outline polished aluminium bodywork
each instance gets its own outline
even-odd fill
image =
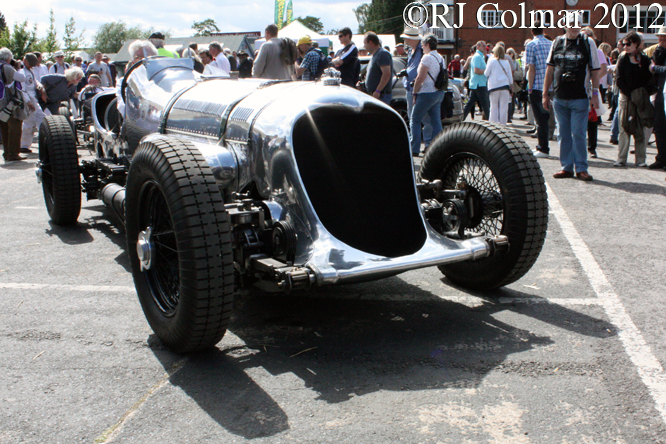
[[[124,137],[120,137],[95,118],[96,142],[103,145],[105,154],[131,155],[140,143],[159,133],[190,140],[205,158],[225,196],[253,189],[260,195],[274,222],[286,221],[293,225],[298,238],[293,265],[311,270],[318,285],[365,281],[385,277],[413,269],[487,257],[493,252],[493,241],[485,237],[457,240],[445,237],[434,230],[426,220],[419,199],[404,123],[398,114],[388,106],[366,94],[335,82],[327,86],[322,82],[280,82],[251,79],[236,80],[204,77],[191,70],[186,63],[158,59],[145,61],[144,65],[130,72],[125,80]],[[318,131],[320,125],[364,112],[393,128],[396,147],[390,151],[396,171],[411,182],[395,209],[402,213],[397,214],[386,204],[375,224],[391,236],[377,236],[374,251],[370,252],[337,238],[322,221],[321,213],[327,213],[326,204],[314,204],[310,194],[314,187],[305,184],[303,168],[311,147],[301,141],[300,131],[305,127],[312,133],[309,141],[338,130]],[[391,229],[394,219],[411,219],[410,232],[397,233]],[[373,139],[371,133],[384,130],[376,127],[363,128],[364,121],[358,118],[358,133],[369,132],[362,140],[370,144]],[[332,151],[336,150],[336,137],[329,137],[311,145]],[[409,239],[401,250],[383,246],[382,242],[391,243],[402,237]],[[382,171],[375,171],[371,161],[367,166],[368,177],[382,177]],[[345,223],[362,225],[364,221],[351,218]],[[339,170],[331,169],[330,174],[346,174],[342,165]],[[382,156],[382,146],[376,146],[376,156]],[[375,180],[367,186],[382,188]],[[333,203],[344,209],[345,202]],[[315,192],[325,196],[326,189]],[[388,255],[376,251],[390,251]]]

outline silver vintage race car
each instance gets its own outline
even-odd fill
[[[55,224],[75,224],[80,213],[82,190],[89,199],[101,199],[124,224],[135,286],[147,320],[160,340],[180,353],[213,347],[224,336],[230,317],[235,290],[252,285],[271,292],[288,292],[321,286],[373,280],[424,267],[437,266],[453,284],[472,289],[492,289],[516,281],[530,269],[541,251],[547,227],[547,199],[541,168],[522,139],[509,130],[496,124],[464,122],[448,126],[432,143],[416,176],[405,124],[397,111],[361,92],[341,85],[337,71],[329,70],[320,82],[304,82],[224,79],[198,75],[188,59],[149,58],[127,70],[118,98],[113,92],[98,94],[92,101],[94,159],[79,162],[71,126],[63,116],[47,116],[40,129],[37,175],[42,184],[48,213]]]

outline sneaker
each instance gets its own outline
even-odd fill
[[[626,163],[621,161],[618,161],[613,164],[614,167],[622,167],[626,166]]]
[[[32,153],[32,150],[30,148],[22,147],[20,149],[20,153],[24,153],[27,154]]]
[[[644,163],[636,163],[635,165],[636,167],[647,168],[648,166],[647,164],[643,162]]]
[[[531,134],[535,133],[536,131],[537,133],[537,128],[535,127],[533,128],[532,128],[528,130],[526,130],[526,133]]]
[[[596,151],[592,149],[588,149],[588,151],[590,155],[591,158],[597,158],[597,156]]]
[[[539,158],[548,158],[550,157],[549,154],[541,151],[535,150],[533,153],[534,157]]]

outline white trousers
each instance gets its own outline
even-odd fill
[[[39,131],[39,128],[45,115],[37,102],[33,101],[34,106],[35,104],[35,111],[31,112],[28,119],[24,120],[22,126],[22,134],[20,146],[22,148],[30,148],[32,144],[34,133],[35,131]]]
[[[489,93],[490,105],[490,112],[489,121],[499,123],[503,125],[507,125],[509,104],[511,99],[511,94],[508,90],[504,89],[502,90],[497,90]]]

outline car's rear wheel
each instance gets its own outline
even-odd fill
[[[449,280],[464,287],[481,290],[487,290],[510,284],[524,275],[534,264],[542,248],[545,238],[548,219],[547,199],[544,179],[539,164],[524,141],[513,132],[500,125],[486,122],[478,123],[467,122],[447,126],[426,152],[419,175],[426,180],[442,179],[444,189],[455,189],[463,183],[469,197],[468,206],[472,205],[467,231],[490,236],[505,235],[509,241],[509,252],[480,260],[456,263],[439,267]]]
[[[71,128],[74,141],[78,144],[78,136],[75,122],[70,108],[69,107],[67,102],[62,102],[58,110],[58,114],[66,118]]]
[[[51,219],[56,225],[68,225],[75,224],[80,213],[81,205],[81,179],[79,169],[77,149],[74,141],[69,123],[64,116],[48,116],[43,119],[39,133],[39,166],[38,173],[41,179],[46,208]]]
[[[200,152],[189,143],[164,137],[157,137],[140,145],[133,157],[127,180],[125,214],[127,239],[133,277],[141,305],[148,321],[155,333],[164,343],[177,352],[191,352],[212,347],[220,341],[226,330],[231,313],[234,289],[234,274],[229,220],[222,197],[211,171]]]

